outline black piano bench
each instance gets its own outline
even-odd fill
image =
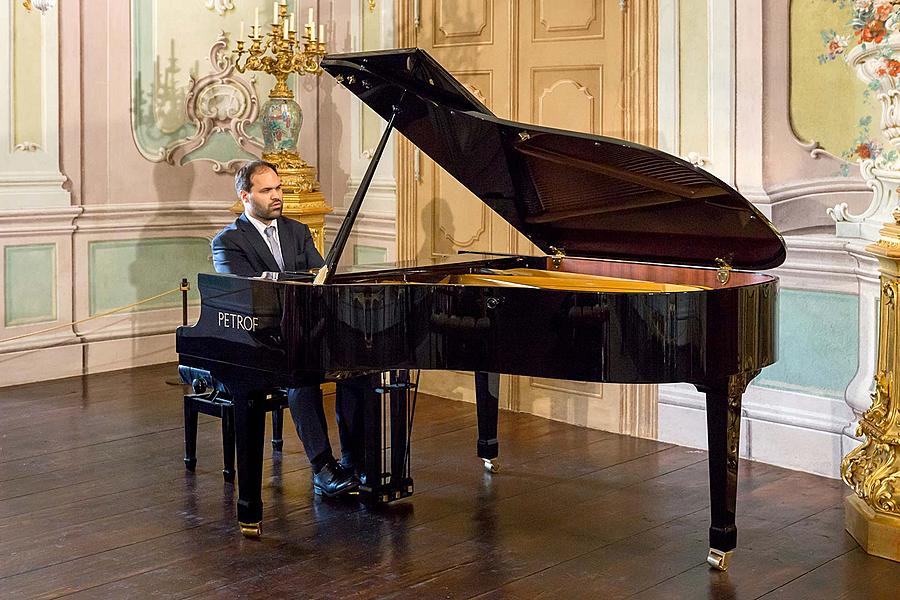
[[[192,387],[192,393],[184,394],[184,429],[185,449],[184,462],[187,469],[193,473],[197,464],[196,453],[197,425],[199,412],[222,419],[223,459],[224,464],[223,477],[226,482],[233,483],[235,478],[235,439],[234,408],[231,396],[223,386],[208,376],[197,376],[196,370],[180,367],[183,380],[193,375],[188,382]],[[272,413],[272,426],[273,430],[272,441],[273,451],[280,452],[283,448],[283,411],[288,406],[287,391],[275,389],[265,400],[264,410]]]

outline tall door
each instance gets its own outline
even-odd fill
[[[636,137],[629,132],[628,73],[633,74],[634,47],[651,36],[655,48],[655,34],[629,14],[627,5],[652,3],[615,0],[407,0],[398,11],[398,37],[400,45],[421,47],[429,52],[496,115],[520,121],[617,137]],[[524,254],[539,252],[529,242],[433,162],[407,144],[400,144],[399,166],[413,173],[413,177],[400,176],[398,229],[407,258],[454,254],[461,250]],[[653,435],[643,414],[640,428],[632,427],[635,413],[652,411],[655,424],[655,396],[652,390],[630,386],[590,384],[522,377],[503,377],[500,401],[510,408],[608,430]],[[422,391],[444,397],[474,399],[474,381],[471,373],[423,373]],[[655,122],[640,124],[645,129],[655,126]]]
[[[496,115],[506,118],[512,117],[514,71],[510,60],[514,38],[511,25],[514,0],[421,0],[416,45],[430,53]],[[427,157],[413,149],[413,158],[418,176],[415,181],[416,258],[451,255],[461,251],[509,252],[515,230],[470,192]],[[444,397],[474,399],[474,378],[471,372],[433,372],[421,374],[420,387],[424,392]]]

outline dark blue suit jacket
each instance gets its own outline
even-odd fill
[[[216,272],[250,277],[259,276],[265,271],[278,272],[280,270],[270,249],[257,230],[243,212],[233,223],[219,232],[212,241],[213,264]],[[324,261],[315,247],[309,228],[303,223],[281,216],[277,220],[278,234],[286,271],[306,271],[324,266]]]

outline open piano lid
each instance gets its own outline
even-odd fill
[[[513,122],[497,118],[436,61],[421,49],[403,49],[327,56],[320,65],[384,119],[390,119],[394,105],[401,106],[394,127],[548,255],[558,249],[569,256],[719,267],[721,260],[735,268],[756,270],[776,267],[786,259],[783,239],[766,218],[734,189],[702,169],[667,153],[622,140]]]

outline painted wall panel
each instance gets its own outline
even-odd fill
[[[41,105],[43,54],[41,50],[41,29],[43,21],[38,13],[34,12],[29,13],[21,3],[15,3],[13,25],[13,88],[14,132],[13,141],[14,145],[33,143],[42,146],[44,142]]]
[[[360,244],[354,244],[354,264],[370,264],[383,263],[387,261],[388,252],[387,248]]]
[[[680,119],[680,149],[682,156],[694,151],[702,156],[709,156],[708,126],[709,110],[709,43],[707,27],[708,14],[706,0],[681,0],[679,7],[679,32]]]
[[[858,357],[858,297],[854,295],[784,289],[779,293],[779,325],[778,362],[764,370],[754,381],[756,385],[800,392],[831,398],[843,398],[844,391],[856,372]]]
[[[881,110],[874,92],[866,93],[866,86],[845,61],[846,52],[828,52],[828,42],[836,35],[852,45],[855,41],[849,22],[852,17],[851,3],[823,2],[819,0],[793,0],[791,4],[790,21],[790,117],[796,136],[805,142],[817,141],[821,147],[833,154],[853,161],[859,156],[855,151],[859,144],[873,138],[882,147],[885,141],[878,131]],[[860,124],[869,121],[867,128]]]
[[[11,326],[53,321],[57,319],[56,244],[36,244],[29,245],[5,246],[4,251],[4,286],[5,326]]]
[[[202,238],[149,238],[132,240],[96,241],[89,244],[89,280],[90,314],[96,314],[139,301],[178,286],[183,276],[193,283],[189,298],[198,299],[196,288],[196,273],[201,272],[213,272],[209,240]],[[179,294],[173,294],[141,306],[135,310],[147,310],[180,306],[181,298]]]

